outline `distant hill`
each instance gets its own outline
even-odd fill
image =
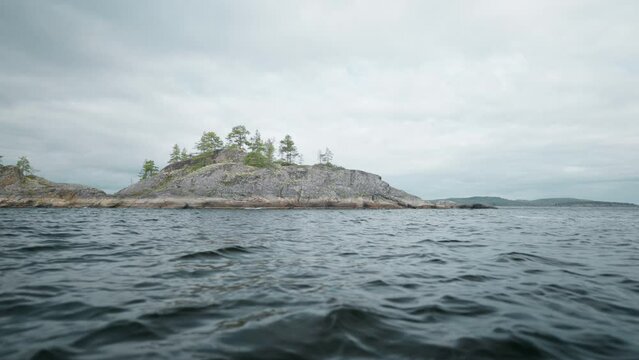
[[[437,201],[451,201],[457,204],[462,205],[482,204],[492,206],[530,206],[549,207],[553,206],[570,207],[578,206],[583,207],[637,207],[637,205],[632,203],[610,202],[599,201],[569,198],[549,198],[533,200],[512,200],[499,197],[475,196],[476,197],[458,198],[451,198],[436,200]]]

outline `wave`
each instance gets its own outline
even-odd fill
[[[186,254],[175,259],[178,260],[188,260],[209,259],[213,258],[226,257],[237,254],[242,254],[253,253],[252,249],[256,249],[260,247],[254,247],[250,248],[237,245],[231,246],[219,248],[215,250],[204,251],[200,251],[192,253]]]
[[[110,344],[126,342],[132,342],[154,340],[158,340],[163,337],[142,323],[137,321],[119,320],[110,323],[105,327],[95,330],[73,342],[71,346],[82,348],[97,347]]]
[[[533,341],[517,335],[462,337],[448,343],[435,337],[431,338],[410,331],[406,325],[394,324],[391,317],[368,308],[344,305],[340,305],[322,314],[311,312],[296,313],[248,326],[223,334],[221,340],[225,347],[211,351],[223,357],[236,358],[267,358],[271,359],[288,358],[300,359],[307,358],[411,358],[445,359],[531,359],[552,358],[551,354]]]
[[[584,265],[580,263],[574,262],[569,262],[563,261],[549,257],[540,256],[522,252],[507,252],[498,254],[496,262],[531,262],[560,267],[570,267],[574,266],[579,267],[583,267]]]

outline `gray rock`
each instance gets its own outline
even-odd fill
[[[86,198],[98,198],[107,197],[106,193],[100,190],[82,185],[59,183],[52,182],[40,177],[34,176],[24,176],[16,166],[4,166],[0,165],[0,197],[18,197],[41,198],[56,198],[63,199]]]
[[[377,175],[357,170],[349,170],[329,165],[276,165],[271,168],[258,168],[238,162],[243,156],[227,152],[222,152],[209,157],[187,160],[167,166],[157,175],[139,182],[117,192],[115,196],[119,198],[145,198],[149,199],[168,198],[208,198],[232,201],[245,201],[248,206],[319,206],[378,207],[405,207],[414,208],[435,207],[433,203],[426,202],[418,197],[392,187]]]

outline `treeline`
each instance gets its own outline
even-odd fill
[[[239,125],[232,128],[223,141],[215,131],[205,131],[195,145],[196,153],[188,153],[185,147],[180,148],[178,144],[173,145],[169,158],[170,164],[195,158],[209,156],[225,149],[232,149],[245,152],[244,164],[261,168],[296,164],[301,164],[303,160],[292,137],[288,134],[277,143],[273,138],[263,140],[258,129],[253,134],[243,125]],[[145,179],[158,173],[159,169],[153,160],[145,160],[139,175],[141,179]],[[327,148],[324,152],[319,152],[318,158],[320,163],[331,164],[333,153]]]

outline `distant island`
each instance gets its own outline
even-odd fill
[[[630,203],[598,201],[572,198],[548,198],[533,200],[511,200],[499,197],[479,196],[473,196],[475,197],[457,198],[451,198],[436,200],[434,202],[443,202],[448,201],[453,202],[459,205],[469,205],[482,204],[488,206],[502,207],[515,206],[542,207],[638,207],[638,205]]]

